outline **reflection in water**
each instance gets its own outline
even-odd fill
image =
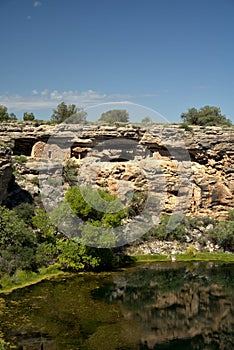
[[[131,273],[121,274],[115,277],[113,286],[94,293],[97,298],[106,291],[105,298],[109,298],[110,303],[116,302],[122,306],[122,312],[125,318],[136,321],[141,325],[139,349],[234,349],[234,316],[233,312],[234,308],[233,299],[234,275],[232,266],[214,266],[214,264],[200,264],[195,268],[190,268],[178,264],[176,269],[159,268],[152,264]]]
[[[234,348],[234,298],[233,294],[234,282],[233,264],[195,263],[151,263],[107,274],[89,274],[58,281],[46,281],[35,286],[14,292],[9,296],[2,297],[0,307],[0,315],[2,319],[0,330],[7,340],[16,343],[19,349],[28,350],[40,350],[43,343],[43,350],[71,350],[75,349],[94,350],[120,350],[175,349],[179,350],[188,349],[217,349],[230,350]]]

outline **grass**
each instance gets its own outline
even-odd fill
[[[187,254],[183,254],[175,255],[176,261],[206,261],[211,261],[230,262],[234,262],[234,254],[230,254],[221,252],[217,253],[201,253]],[[137,262],[147,262],[166,261],[171,261],[171,257],[169,256],[157,254],[153,254],[151,255],[137,255],[131,256],[132,259]]]
[[[1,285],[2,289],[0,289],[0,294],[9,294],[13,291],[19,288],[23,288],[41,282],[42,280],[55,278],[56,277],[60,275],[66,275],[68,274],[58,269],[59,268],[55,265],[45,268],[40,269],[39,273],[23,271],[21,270],[17,271],[13,277],[11,277],[7,276],[6,278],[2,278],[0,282],[1,282]]]

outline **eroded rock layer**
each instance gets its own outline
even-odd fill
[[[112,192],[124,197],[129,190],[146,191],[154,183],[161,186],[158,192],[159,197],[163,199],[163,211],[170,213],[182,210],[191,215],[211,216],[215,218],[225,218],[229,209],[234,207],[234,129],[224,130],[218,127],[193,127],[192,131],[186,131],[175,125],[154,125],[147,128],[135,127],[131,125],[121,127],[111,126],[97,126],[63,125],[53,126],[44,125],[37,127],[19,124],[1,124],[0,129],[0,141],[12,144],[13,154],[27,156],[28,160],[24,167],[25,178],[38,175],[42,158],[46,156],[51,160],[61,159],[61,163],[70,158],[83,173],[85,180],[90,181],[101,187],[107,186]],[[5,196],[5,185],[3,173],[0,174],[2,186],[1,197]],[[51,144],[49,149],[47,143]]]
[[[11,157],[10,153],[11,153],[10,149],[9,149],[5,147],[0,147],[0,204],[7,198],[8,192],[8,185],[11,179],[12,175]]]

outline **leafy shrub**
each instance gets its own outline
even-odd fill
[[[147,199],[147,192],[145,191],[134,191],[133,195],[127,209],[128,211],[128,216],[132,217],[138,214],[144,209],[145,203]]]
[[[186,231],[185,225],[181,222],[176,225],[173,225],[173,220],[178,220],[178,218],[176,217],[172,218],[171,222],[169,223],[171,216],[169,215],[164,214],[161,219],[161,221],[159,225],[150,230],[150,235],[156,239],[161,240],[167,240],[171,241],[172,240],[185,241],[185,237]],[[172,227],[176,226],[175,227],[175,228]]]
[[[35,215],[32,219],[32,223],[34,227],[38,229],[37,232],[37,238],[39,243],[42,243],[46,241],[47,243],[51,243],[55,244],[55,235],[56,231],[57,231],[55,226],[50,219],[45,210],[45,209],[40,208],[35,211]]]
[[[34,205],[29,203],[22,203],[20,204],[14,208],[14,211],[18,217],[24,221],[27,225],[31,225],[32,223],[32,218],[34,215]]]
[[[97,227],[97,221],[100,221],[100,226],[109,227],[115,227],[120,225],[123,218],[127,216],[127,210],[123,206],[120,200],[115,196],[105,191],[99,190],[95,190],[89,187],[79,188],[73,185],[66,193],[65,197],[67,202],[75,214],[79,216],[82,220],[87,221],[94,223]]]
[[[9,345],[11,345],[9,343],[4,340],[5,339],[0,338],[0,350],[6,350],[10,349]]]
[[[196,255],[196,251],[193,245],[191,243],[187,249],[186,253],[190,255],[195,256]]]
[[[63,169],[63,176],[64,180],[70,184],[71,186],[77,183],[77,167],[76,163],[70,160],[66,162],[66,164]]]
[[[111,247],[115,245],[115,238],[111,231],[109,229],[102,227],[100,222],[97,222],[93,223],[88,223],[84,225],[81,231],[82,233],[82,244],[89,245],[91,244],[92,246],[100,248],[103,247]]]
[[[91,254],[89,254],[87,247],[76,242],[71,240],[65,240],[63,241],[59,241],[58,245],[57,245],[59,253],[58,258],[58,260],[62,269],[75,271],[88,270],[89,270],[99,265],[99,259]]]
[[[214,229],[208,231],[209,236],[212,241],[220,246],[226,251],[234,251],[234,221],[220,221]]]
[[[233,221],[234,221],[234,209],[232,209],[228,211],[228,220]]]
[[[16,155],[15,154],[14,158],[18,163],[22,165],[23,164],[27,162],[27,157],[23,155],[18,155],[20,156]]]
[[[35,269],[35,261],[34,254],[36,241],[35,236],[28,228],[24,221],[18,217],[14,211],[7,209],[3,207],[0,207],[0,257],[1,261],[0,268],[0,272],[5,272],[13,274],[17,268],[28,269]]]
[[[39,268],[48,266],[52,264],[57,261],[58,250],[56,244],[44,242],[37,246],[35,257],[37,266]]]
[[[187,122],[182,122],[184,123],[181,123],[179,127],[180,129],[184,129],[186,131],[192,132],[193,130],[194,129],[190,126],[189,125]]]
[[[195,229],[201,226],[201,227],[205,227],[210,224],[214,224],[213,225],[217,222],[212,218],[208,217],[185,217],[184,222],[184,223],[188,229]]]

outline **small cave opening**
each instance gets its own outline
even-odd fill
[[[14,140],[13,155],[18,155],[31,156],[31,154],[33,146],[35,143],[36,142],[35,139],[27,138],[20,138]]]
[[[119,157],[117,158],[113,158],[108,161],[111,162],[126,162],[130,160],[125,158]]]

